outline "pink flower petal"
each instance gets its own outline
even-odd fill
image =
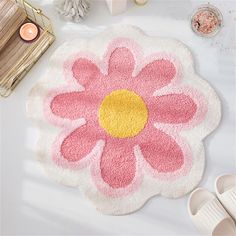
[[[184,163],[184,159],[183,152],[180,147],[172,137],[162,131],[157,129],[153,127],[148,127],[146,131],[142,135],[143,139],[140,140],[139,146],[143,155],[143,156],[153,169],[163,173],[173,172],[181,168]]]
[[[122,47],[123,48],[116,48],[111,54],[109,61],[109,66],[108,73],[110,77],[119,78],[131,78],[132,73],[134,68],[134,57],[130,50],[126,48]],[[111,83],[113,82],[111,81],[110,81]]]
[[[136,165],[136,160],[133,151],[133,147],[130,143],[128,139],[116,139],[110,138],[107,142],[104,149],[102,154],[100,166],[101,170],[101,175],[103,179],[107,184],[113,188],[123,188],[130,184],[135,177]]]
[[[169,94],[167,95],[159,96],[154,98],[153,100],[154,100],[150,108],[148,108],[152,111],[149,113],[153,114],[153,119],[154,117],[155,122],[168,123],[175,124],[186,123],[192,119],[195,114],[197,110],[197,106],[191,97],[187,95],[183,94]]]
[[[77,162],[79,161],[90,153],[95,146],[97,142],[102,136],[99,129],[94,129],[94,127],[86,124],[78,128],[68,135],[63,141],[60,148],[61,156],[62,154],[63,158],[70,162]]]
[[[176,69],[173,63],[170,61],[166,59],[158,59],[160,60],[155,60],[152,62],[146,65],[137,76],[135,79],[136,86],[138,90],[144,97],[147,97],[153,94],[156,90],[161,88],[169,84],[174,78],[176,74]]]
[[[51,102],[51,110],[53,114],[59,116],[59,117],[74,120],[83,117],[87,119],[87,120],[96,119],[97,113],[97,109],[98,104],[97,103],[93,96],[91,96],[91,93],[87,93],[86,91],[84,92],[74,92],[62,93],[54,97],[52,101]]]
[[[89,87],[91,83],[92,84],[93,84],[95,79],[99,78],[101,75],[99,68],[91,61],[85,58],[78,58],[74,63],[72,67],[73,76],[77,79],[79,83],[85,87]]]

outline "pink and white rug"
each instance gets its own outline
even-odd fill
[[[213,89],[195,73],[191,53],[183,44],[175,40],[152,37],[147,36],[137,28],[129,26],[117,26],[107,30],[96,37],[91,39],[81,39],[66,43],[56,50],[51,59],[49,68],[45,76],[31,91],[27,106],[28,115],[37,122],[40,132],[40,139],[38,143],[38,156],[48,175],[63,184],[80,188],[99,210],[107,214],[124,214],[132,212],[138,209],[152,196],[157,195],[173,198],[181,197],[197,186],[202,177],[204,169],[204,152],[203,139],[216,128],[220,120],[221,113],[219,100]]]

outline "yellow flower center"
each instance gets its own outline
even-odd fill
[[[118,90],[114,91],[105,97],[102,102],[99,109],[99,124],[105,129],[107,133],[114,137],[121,138],[133,137],[137,135],[145,126],[147,122],[148,118],[148,111],[146,105],[141,97],[132,91],[127,90],[123,89],[124,90]]]

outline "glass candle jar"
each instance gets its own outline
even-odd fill
[[[221,12],[215,7],[209,4],[205,4],[207,5],[202,5],[196,9],[192,15],[191,20],[191,27],[192,29],[197,35],[205,37],[211,37],[217,34],[220,30],[222,26],[223,18]]]
[[[28,23],[24,23],[20,28],[19,32],[21,39],[25,41],[26,42],[31,42],[33,41],[38,37],[39,33],[39,29],[37,25],[31,22],[26,22]]]

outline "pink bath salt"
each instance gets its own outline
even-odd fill
[[[201,33],[205,34],[209,34],[215,31],[219,27],[220,23],[220,21],[215,13],[211,11],[207,10],[202,10],[198,12],[197,12],[193,18],[193,25],[195,29]]]

